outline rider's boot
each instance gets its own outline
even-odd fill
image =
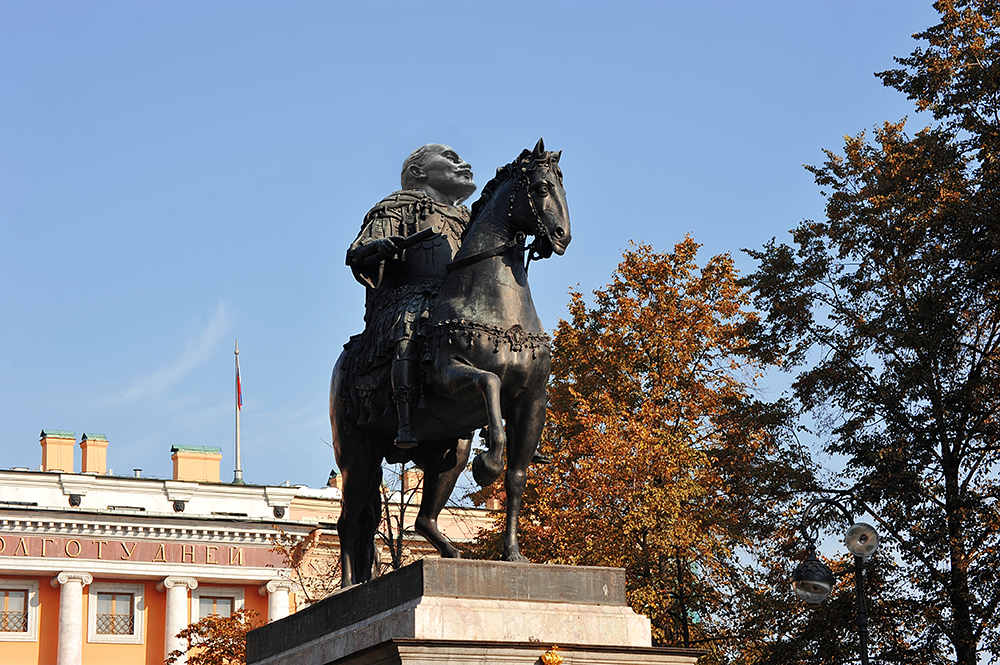
[[[412,415],[415,393],[414,385],[417,379],[417,362],[410,360],[395,360],[393,367],[393,380],[394,390],[393,397],[396,404],[399,423],[395,446],[402,449],[409,449],[417,446],[418,442],[412,429]]]

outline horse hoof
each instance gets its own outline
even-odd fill
[[[532,457],[529,463],[532,464],[548,465],[553,463],[552,458],[548,456],[538,452],[536,452]]]
[[[512,555],[505,555],[501,558],[504,561],[516,563],[530,563],[529,559],[520,553],[516,553]]]
[[[493,484],[497,480],[503,468],[491,468],[489,464],[485,461],[483,457],[477,455],[474,459],[472,465],[472,471],[475,482],[482,487],[487,487]]]

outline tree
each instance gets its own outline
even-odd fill
[[[733,637],[726,613],[733,593],[742,588],[760,544],[771,536],[776,516],[789,501],[788,489],[809,479],[803,454],[773,432],[784,421],[780,405],[767,406],[752,397],[752,383],[764,367],[753,358],[742,328],[754,321],[729,256],[715,256],[701,269],[695,262],[698,244],[686,237],[671,253],[657,253],[648,245],[636,245],[625,253],[610,285],[595,292],[592,309],[580,293],[572,292],[569,321],[560,321],[555,334],[547,426],[542,445],[552,464],[532,467],[520,528],[522,552],[535,561],[625,568],[628,600],[635,610],[651,618],[656,643],[713,647],[716,661],[723,656],[717,642]],[[484,555],[497,546],[499,529],[480,538]]]
[[[858,661],[857,611],[852,557],[831,544],[829,554],[835,555],[826,561],[838,579],[830,599],[819,605],[805,605],[790,593],[790,579],[793,567],[801,561],[805,552],[803,544],[785,529],[777,529],[775,535],[774,550],[745,582],[741,591],[733,597],[731,620],[740,630],[741,641],[731,652],[730,665],[856,665]],[[899,589],[907,583],[906,571],[894,561],[896,557],[884,547],[866,565],[865,584],[868,598],[869,644],[874,645],[878,664],[943,665],[949,661],[935,643],[915,643],[914,637],[926,633],[930,628],[925,620],[920,603],[914,598],[899,594]],[[843,521],[824,523],[824,532],[832,535],[845,529]]]
[[[436,556],[436,549],[412,528],[422,495],[423,473],[416,466],[382,464],[382,473],[386,480],[380,485],[381,503],[381,520],[375,535],[376,557],[373,566],[373,576],[382,575],[427,556]],[[324,599],[340,589],[341,571],[339,536],[327,524],[327,528],[315,528],[306,539],[277,528],[272,540],[271,550],[282,557],[288,580],[295,588],[298,609]]]
[[[272,536],[272,551],[282,556],[284,568],[288,570],[288,579],[296,588],[296,599],[298,607],[315,603],[331,595],[340,589],[341,571],[339,552],[339,543],[332,543],[323,538],[323,530],[318,528],[312,531],[307,538],[303,538],[290,534],[279,527],[275,527],[277,533]]]
[[[380,485],[382,518],[375,536],[376,552],[373,574],[378,576],[399,568],[436,550],[416,535],[412,528],[413,516],[419,502],[423,483],[422,471],[413,466],[383,464],[382,471],[390,480]],[[307,538],[302,538],[275,527],[277,532],[272,538],[271,550],[282,556],[284,566],[288,571],[288,578],[295,588],[299,606],[310,605],[327,597],[340,589],[341,573],[339,538],[317,527]]]
[[[877,74],[885,84],[907,94],[920,111],[930,111],[942,126],[955,133],[963,150],[976,161],[970,173],[980,181],[982,199],[979,204],[992,203],[990,211],[995,211],[1000,145],[1000,78],[997,74],[1000,67],[1000,51],[997,44],[997,33],[1000,22],[1000,4],[995,0],[950,0],[934,3],[941,17],[940,23],[914,37],[928,42],[926,48],[916,48],[909,57],[895,59],[906,68],[889,70]]]
[[[385,463],[383,467],[383,474],[389,473],[390,483],[383,482],[380,487],[382,516],[376,535],[376,543],[380,545],[376,550],[376,575],[381,575],[400,568],[426,555],[411,548],[415,535],[412,525],[412,519],[407,520],[407,513],[411,507],[416,511],[422,490],[423,474],[415,467],[405,468],[405,464],[391,465]],[[388,553],[388,561],[383,561],[381,556],[382,552]]]
[[[185,650],[173,650],[164,661],[166,665],[176,663],[186,656],[187,665],[240,665],[246,662],[246,636],[249,631],[262,625],[258,612],[248,609],[239,609],[230,616],[210,615],[190,625],[177,634],[179,638],[187,640],[188,646]]]
[[[968,0],[936,3],[942,22],[917,36],[930,44],[897,61],[905,67],[878,75],[935,115],[936,124],[909,135],[903,122],[883,124],[869,141],[864,133],[846,138],[843,156],[827,150],[825,164],[810,168],[828,201],[825,221],[805,221],[792,231],[794,247],[773,241],[751,254],[761,262],[758,271],[747,279],[757,305],[766,315],[757,336],[761,350],[798,373],[792,388],[801,412],[816,417],[829,452],[845,457],[846,473],[897,551],[902,570],[892,594],[909,602],[921,628],[906,638],[912,655],[900,654],[898,662],[932,662],[951,651],[958,664],[975,665],[980,652],[998,653],[1000,638],[996,616],[1000,602],[997,456],[1000,449],[1000,306],[997,221],[998,92],[1000,85],[1000,10],[996,2]]]

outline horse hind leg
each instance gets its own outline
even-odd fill
[[[471,447],[471,439],[459,439],[454,443],[440,447],[430,443],[422,445],[415,460],[424,472],[424,481],[423,495],[415,525],[416,530],[434,545],[443,558],[461,558],[462,554],[439,529],[437,522],[439,516],[450,497],[459,478],[467,463]]]
[[[371,579],[375,562],[375,538],[381,519],[381,496],[380,491],[381,475],[380,471],[376,482],[372,484],[367,502],[363,507],[359,519],[359,532],[361,536],[355,546],[356,557],[355,562],[356,582],[366,582]]]
[[[381,480],[381,468],[378,460],[374,460],[369,456],[352,458],[352,463],[342,465],[343,485],[340,516],[337,525],[341,548],[341,586],[345,588],[369,580],[374,559],[374,540],[379,518],[380,495],[378,491]]]

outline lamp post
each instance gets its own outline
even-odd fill
[[[819,536],[818,529],[809,526],[809,520],[815,510],[823,511],[836,510],[851,525],[844,537],[845,544],[854,557],[854,573],[857,604],[857,624],[861,665],[868,665],[868,624],[864,578],[866,564],[871,554],[875,552],[879,543],[879,536],[871,525],[861,522],[854,522],[852,512],[834,498],[822,497],[811,502],[803,514],[799,529],[807,543],[807,555],[805,560],[797,566],[792,576],[792,586],[797,596],[807,603],[821,603],[831,594],[835,580],[833,573],[816,555],[816,542]],[[847,494],[853,506],[853,495]]]

